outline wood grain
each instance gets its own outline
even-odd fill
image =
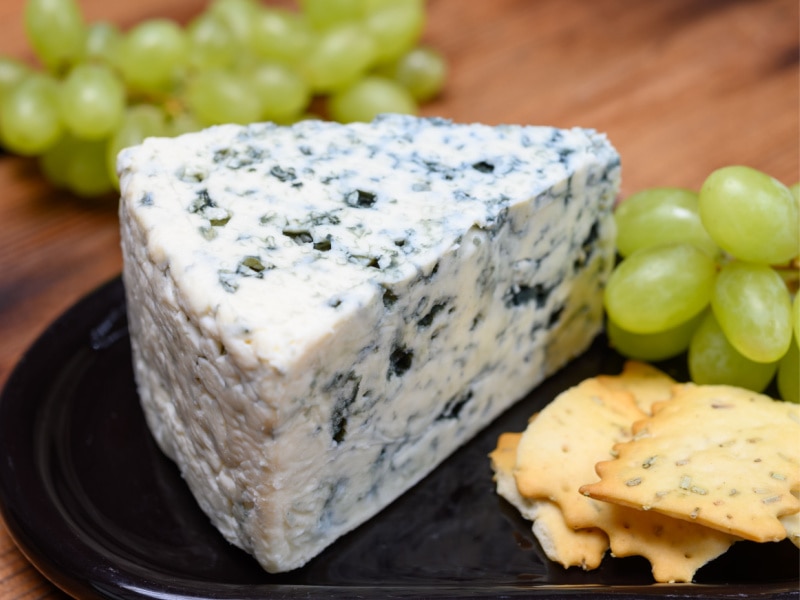
[[[746,164],[763,170],[789,184],[800,179],[800,36],[797,0],[572,0],[430,0],[424,39],[446,55],[450,70],[446,91],[422,110],[426,115],[441,115],[461,121],[505,122],[591,127],[607,133],[620,152],[623,164],[623,196],[653,185],[699,186],[709,171],[726,164]],[[31,161],[7,155],[0,157],[0,383],[5,383],[15,363],[46,325],[87,292],[118,273],[121,267],[115,198],[88,203],[48,187]],[[63,594],[42,578],[19,553],[5,530],[0,527],[0,599],[64,598]],[[87,18],[109,20],[126,27],[145,17],[168,16],[184,22],[205,5],[197,0],[116,2],[81,0]],[[0,54],[33,60],[21,24],[22,0],[0,3]]]

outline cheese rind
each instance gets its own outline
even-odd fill
[[[614,260],[613,204],[619,185],[619,157],[604,137],[589,130],[456,124],[442,119],[384,116],[369,124],[342,125],[308,120],[288,128],[267,124],[217,127],[172,139],[151,139],[120,154],[122,248],[135,376],[147,421],[161,449],[176,462],[200,506],[229,541],[251,553],[271,573],[297,568],[403,493],[537,383],[585,349],[602,326],[602,288]]]

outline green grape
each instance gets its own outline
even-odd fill
[[[7,92],[17,86],[31,71],[29,67],[20,61],[9,57],[4,57],[0,56],[0,108]],[[2,145],[3,136],[2,129],[2,119],[0,116],[0,145]]]
[[[13,88],[21,82],[31,71],[29,67],[21,61],[8,57],[0,56],[0,103],[7,91]]]
[[[66,177],[67,187],[78,196],[87,197],[93,197],[111,192],[114,188],[114,183],[106,167],[106,159],[107,145],[105,140],[82,140],[78,139],[72,149],[72,155],[68,165]]]
[[[81,57],[84,45],[85,25],[79,6],[75,0],[26,0],[23,17],[26,34],[37,56],[46,68],[54,72],[59,72]]]
[[[138,104],[127,107],[123,122],[123,126],[127,125],[135,127],[144,136],[140,139],[147,137],[154,137],[166,135],[168,130],[166,113],[159,106],[150,104]]]
[[[642,334],[632,333],[623,329],[609,318],[606,331],[611,346],[619,353],[629,358],[645,361],[659,361],[676,356],[687,350],[691,339],[705,313],[703,312],[674,327],[666,330],[648,334]]]
[[[312,40],[312,32],[308,23],[302,16],[285,10],[269,8],[264,8],[256,14],[252,23],[253,34],[251,44],[254,55],[263,60],[284,62],[293,65],[298,64],[306,54],[311,46]]]
[[[122,38],[122,34],[114,24],[100,21],[92,23],[88,26],[81,58],[81,61],[102,62],[113,66],[117,64],[119,50]]]
[[[716,256],[721,252],[703,227],[698,210],[698,195],[690,190],[678,188],[655,188],[641,191],[631,196],[617,206],[614,215],[618,233],[617,240],[617,250],[624,258],[639,249],[669,243],[690,243],[705,251],[711,256]]]
[[[724,250],[735,257],[748,262],[767,264],[782,264],[797,256],[800,248],[800,209],[798,200],[785,185],[764,173],[745,166],[731,166],[716,170],[706,179],[699,192],[699,211],[704,226],[714,241]]]
[[[63,188],[69,188],[69,163],[74,155],[73,148],[76,139],[71,135],[67,133],[60,138],[57,142],[42,153],[38,158],[39,167],[47,180],[56,187]]]
[[[106,152],[106,140],[83,140],[68,134],[61,138],[57,144],[40,156],[39,163],[44,174],[49,181],[59,187],[65,188],[79,196],[88,197],[94,197],[113,191],[113,183],[106,168],[105,160]]]
[[[347,22],[357,21],[363,17],[365,6],[364,0],[300,0],[300,7],[314,28],[323,29],[330,27],[340,25]]]
[[[67,129],[77,137],[85,139],[98,139],[107,137],[115,131],[122,119],[126,103],[126,97],[124,84],[112,69],[106,65],[85,63],[73,68],[62,83],[60,101],[62,119]]]
[[[800,200],[800,182],[796,182],[795,184],[791,185],[789,189],[792,193],[794,197]]]
[[[34,73],[25,78],[16,86],[5,94],[0,107],[0,130],[2,130],[3,142],[6,148],[20,155],[30,156],[40,154],[56,143],[62,134],[63,130],[59,106],[59,87],[56,79],[41,73]]]
[[[357,121],[369,122],[377,115],[383,113],[393,113],[416,114],[418,109],[415,101],[408,91],[402,86],[393,80],[372,75],[364,78],[345,90],[333,94],[329,101],[329,111],[332,119],[345,123]]]
[[[130,88],[140,92],[162,92],[172,84],[175,78],[188,61],[188,41],[185,33],[176,22],[167,19],[151,19],[140,23],[129,31],[122,41],[119,54],[119,64],[124,78]]]
[[[311,93],[307,83],[293,70],[284,64],[264,62],[258,65],[247,75],[254,86],[261,105],[260,119],[280,122],[287,122],[292,120],[302,113],[308,106],[311,99]]]
[[[786,352],[791,339],[792,329],[791,303],[788,290],[779,275],[767,266],[735,261],[724,266],[718,274],[711,302],[715,316],[730,342],[741,354],[756,362],[775,362]]]
[[[691,378],[696,384],[720,384],[737,386],[760,392],[764,390],[772,379],[777,369],[777,362],[766,363],[753,361],[742,355],[730,344],[712,311],[707,311],[690,342],[688,354],[688,365]]]
[[[165,135],[169,133],[165,114],[158,106],[147,104],[132,105],[126,110],[119,128],[108,141],[106,148],[105,165],[107,173],[114,185],[118,187],[117,166],[117,158],[120,151],[125,148],[141,143],[145,138]]]
[[[174,117],[169,123],[165,135],[172,137],[192,132],[199,131],[202,127],[195,117],[190,112],[182,112]]]
[[[194,19],[187,27],[187,33],[189,49],[189,65],[195,69],[226,68],[233,65],[239,53],[232,31],[221,18],[209,12],[205,12]]]
[[[203,126],[227,123],[237,123],[244,124],[257,121],[261,115],[262,106],[252,82],[245,77],[228,71],[216,70],[209,70],[197,74],[189,83],[186,93],[186,102],[189,109]]]
[[[390,77],[396,80],[407,89],[418,102],[425,102],[435,97],[442,91],[446,77],[447,67],[444,57],[435,49],[425,46],[420,46],[406,53],[388,67],[385,72]]]
[[[777,375],[777,387],[782,399],[788,401],[795,403],[800,403],[800,350],[797,342],[798,338],[794,338],[787,352],[778,364]]]
[[[314,39],[309,52],[301,66],[306,79],[314,92],[328,93],[346,87],[362,77],[372,62],[375,50],[375,45],[370,35],[365,32],[363,28],[355,24],[350,24],[327,29]]]
[[[365,26],[368,33],[374,38],[376,51],[373,61],[377,64],[384,63],[396,60],[404,54],[410,51],[421,35],[425,19],[424,7],[419,3],[410,1],[388,5],[375,9],[368,14],[365,20]]]
[[[610,318],[627,331],[634,333],[655,333],[673,328],[701,312],[710,303],[716,271],[714,260],[701,250],[690,244],[675,244],[642,249],[622,260],[609,277],[604,295],[605,307]]]
[[[246,47],[250,45],[253,34],[252,25],[260,9],[259,3],[254,0],[215,0],[208,8],[208,12],[226,24],[237,46]]]
[[[800,340],[800,300],[797,298],[800,298],[800,292],[794,296],[792,310],[793,327],[794,335],[796,340]]]

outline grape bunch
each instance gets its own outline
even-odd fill
[[[730,384],[762,392],[774,379],[782,399],[800,403],[800,303],[797,292],[800,269],[800,183],[790,188],[765,173],[745,166],[727,166],[712,172],[697,192],[678,188],[656,188],[638,192],[618,205],[614,214],[618,231],[617,248],[621,259],[610,276],[604,295],[609,343],[626,357],[658,362],[687,352],[689,375],[698,384]]]
[[[172,136],[217,124],[269,121],[285,124],[313,116],[345,122],[367,121],[380,112],[417,113],[419,104],[431,99],[442,90],[447,68],[441,53],[419,42],[425,19],[425,0],[298,0],[295,6],[283,8],[249,0],[213,0],[185,26],[167,18],[149,18],[124,31],[107,21],[87,22],[75,0],[25,0],[24,29],[40,65],[31,65],[9,57],[0,57],[0,145],[12,153],[37,158],[45,177],[55,184],[83,196],[99,196],[117,187],[115,164],[118,151],[151,136]]]

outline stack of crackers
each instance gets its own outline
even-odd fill
[[[588,379],[564,392],[531,418],[524,433],[503,433],[490,456],[498,493],[533,522],[533,531],[548,558],[566,567],[578,566],[587,570],[597,568],[608,551],[615,557],[642,556],[650,561],[656,582],[690,582],[699,568],[724,552],[737,541],[776,542],[788,537],[800,547],[800,405],[777,401],[763,395],[730,386],[679,384],[655,367],[630,360],[620,375],[603,375]]]

